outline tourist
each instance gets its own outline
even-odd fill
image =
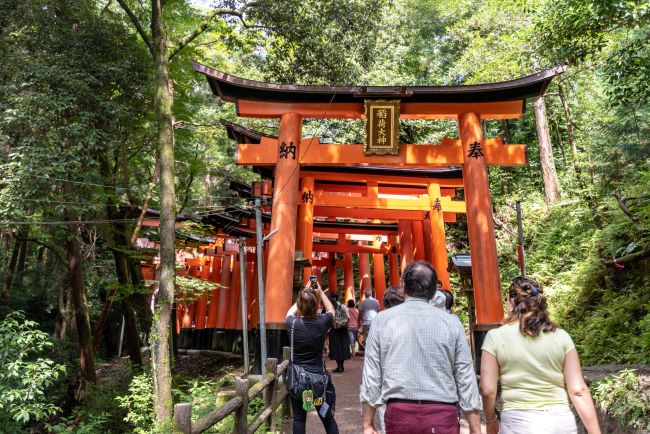
[[[438,280],[436,286],[436,290],[434,294],[429,303],[440,309],[446,310],[446,297],[443,291],[442,281]]]
[[[364,293],[366,298],[362,301],[359,306],[359,310],[362,315],[363,321],[363,333],[366,339],[367,339],[370,327],[373,320],[380,310],[380,306],[378,301],[372,295],[372,291],[370,288],[366,288]]]
[[[480,434],[480,415],[481,403],[470,351],[462,324],[457,318],[438,309],[432,309],[428,303],[434,293],[436,285],[436,273],[432,265],[422,260],[407,265],[402,277],[406,298],[404,303],[381,312],[374,318],[367,341],[360,397],[363,407],[363,424],[364,434],[375,434],[374,416],[378,405],[387,404],[384,420],[387,434],[433,433],[440,434],[458,434],[460,427],[456,412],[456,402],[460,403],[468,422],[471,434]]]
[[[344,361],[350,358],[349,338],[348,335],[349,314],[347,306],[338,302],[338,294],[332,293],[330,298],[335,310],[335,315],[329,335],[329,356],[330,360],[335,360],[337,364],[337,368],[332,371],[337,373],[344,372]]]
[[[287,311],[286,326],[290,331],[293,325],[293,363],[299,365],[307,371],[319,374],[323,373],[329,377],[324,402],[315,407],[327,434],[338,434],[338,427],[334,417],[336,397],[331,377],[327,372],[322,358],[325,336],[333,322],[335,310],[329,299],[318,283],[316,290],[312,288],[310,283],[303,289],[299,291],[296,303]],[[306,413],[301,399],[291,396],[291,402],[293,417],[293,434],[302,434],[306,432]],[[321,315],[315,315],[321,303],[325,309],[325,313]]]
[[[388,309],[403,303],[404,301],[404,296],[403,289],[398,286],[390,286],[387,290],[384,296],[383,301],[384,308]],[[376,407],[379,414],[379,420],[382,434],[386,432],[384,423],[385,405],[381,404]]]
[[[404,302],[404,298],[403,289],[398,286],[390,286],[387,290],[384,296],[383,300],[383,304],[386,309],[393,307]]]
[[[349,314],[348,331],[348,335],[350,347],[351,357],[354,357],[355,353],[355,349],[357,337],[362,323],[360,319],[360,314],[359,310],[355,307],[355,303],[353,299],[348,299],[347,304]]]
[[[549,319],[546,299],[539,284],[531,279],[519,277],[513,280],[509,288],[507,300],[508,316],[503,326],[489,331],[482,346],[481,369],[481,386],[488,433],[516,434],[523,433],[568,434],[577,433],[576,421],[569,407],[569,398],[589,434],[600,434],[600,429],[591,395],[584,381],[578,355],[570,335]],[[501,383],[501,394],[503,409],[500,422],[495,407],[498,379]]]

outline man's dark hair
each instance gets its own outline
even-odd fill
[[[425,261],[416,261],[407,265],[402,275],[405,293],[410,297],[420,298],[430,300],[432,297],[436,289],[437,279],[437,275],[435,270],[431,264]]]

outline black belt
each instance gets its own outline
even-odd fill
[[[458,404],[456,403],[452,403],[435,401],[425,400],[419,400],[399,399],[389,399],[387,403],[387,404],[402,403],[410,404],[427,405],[435,404],[436,405],[444,405],[455,406]]]

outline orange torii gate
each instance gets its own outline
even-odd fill
[[[505,145],[499,139],[483,138],[480,120],[519,118],[524,112],[526,99],[543,95],[551,80],[562,68],[557,68],[508,82],[468,86],[413,86],[409,87],[367,86],[307,86],[270,84],[236,77],[194,62],[195,70],[206,75],[212,91],[224,101],[234,103],[239,117],[279,118],[278,138],[260,137],[260,144],[239,143],[236,159],[239,165],[275,166],[271,227],[279,231],[269,242],[269,266],[266,271],[266,325],[271,334],[270,354],[277,354],[278,343],[285,339],[284,316],[291,304],[294,254],[297,246],[306,246],[310,229],[297,223],[312,220],[299,205],[299,192],[310,187],[310,179],[301,177],[302,166],[378,166],[402,168],[461,167],[467,217],[478,330],[485,330],[502,322],[503,312],[487,165],[526,165],[526,145]],[[399,107],[399,119],[452,119],[458,122],[460,139],[446,139],[440,144],[400,144],[394,155],[367,155],[367,145],[321,144],[317,138],[302,138],[302,120],[331,118],[354,119],[365,118],[367,100],[383,101],[389,99]],[[429,185],[427,194],[408,204],[401,199],[386,199],[369,195],[362,198],[330,198],[322,193],[319,199],[329,207],[345,208],[360,206],[376,210],[389,210],[393,207],[442,214],[444,207],[453,212],[462,212],[460,207],[449,202],[434,185]],[[399,224],[400,244],[420,245],[420,226],[401,220]],[[409,261],[408,248],[402,260]],[[440,236],[433,235],[432,239],[441,240]],[[430,198],[438,199],[434,206]]]

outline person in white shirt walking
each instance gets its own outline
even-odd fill
[[[462,324],[458,318],[428,304],[436,288],[437,275],[431,264],[423,261],[416,261],[407,266],[402,277],[406,298],[404,303],[381,312],[373,319],[366,345],[365,357],[360,396],[363,408],[363,434],[377,434],[374,419],[377,405],[387,404],[384,420],[387,434],[411,434],[427,432],[438,434],[459,434],[460,428],[456,410],[457,401],[464,412],[470,428],[470,434],[480,434],[480,411],[482,406],[470,351]]]

